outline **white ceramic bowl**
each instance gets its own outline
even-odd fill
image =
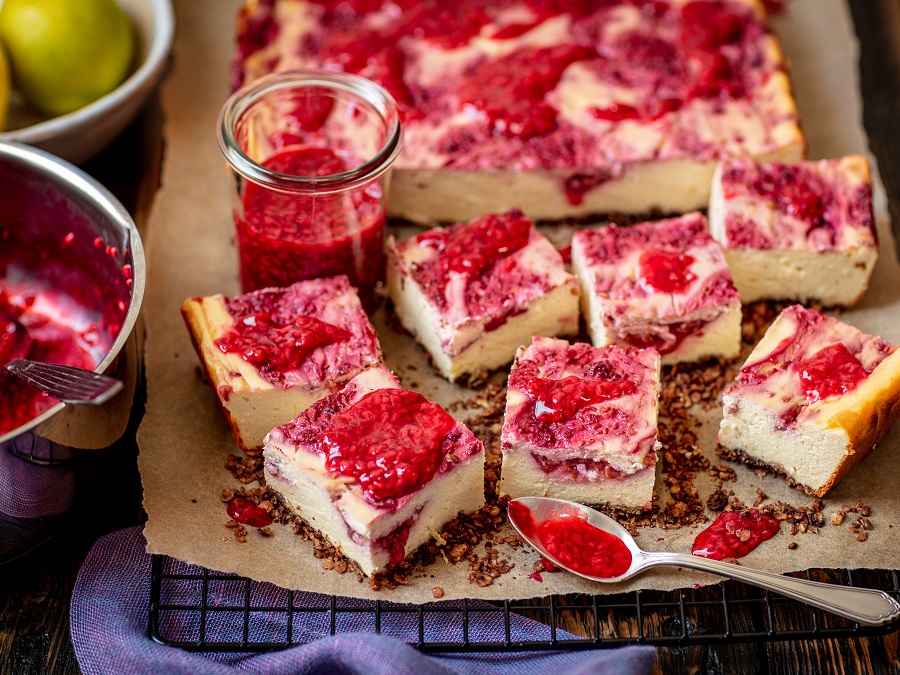
[[[38,147],[74,163],[84,162],[102,149],[120,133],[133,120],[160,79],[166,67],[174,33],[174,21],[171,0],[118,0],[130,18],[136,32],[136,67],[126,81],[113,91],[81,109],[53,118],[42,118],[27,110],[21,103],[13,102],[8,123],[10,129],[0,134],[0,141],[17,141]]]

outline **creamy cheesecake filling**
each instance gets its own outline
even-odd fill
[[[785,164],[780,162],[762,164],[749,159],[730,159],[717,166],[709,208],[711,233],[723,246],[735,282],[744,303],[762,299],[817,300],[827,305],[849,306],[859,300],[867,287],[878,256],[877,239],[872,209],[871,178],[867,160],[861,156],[850,156],[839,159]]]
[[[232,297],[218,295],[187,300],[182,307],[182,313],[198,352],[216,391],[218,401],[239,444],[244,450],[262,447],[263,436],[275,427],[292,419],[317,400],[335,391],[358,373],[382,361],[379,342],[354,290],[344,276],[298,282],[286,288],[266,289]]]
[[[238,47],[232,73],[235,86],[270,72],[301,68],[338,69],[358,73],[385,86],[397,100],[405,117],[405,149],[397,164],[391,213],[429,221],[470,218],[479,211],[445,211],[415,202],[421,196],[417,172],[434,170],[505,175],[533,171],[556,176],[554,185],[542,197],[560,196],[564,203],[548,217],[564,217],[596,203],[588,197],[603,186],[625,180],[631,166],[681,161],[710,165],[727,156],[774,156],[791,147],[785,158],[799,159],[804,148],[780,50],[765,21],[765,12],[756,0],[672,0],[644,5],[627,0],[599,3],[556,3],[531,0],[501,4],[464,0],[455,3],[351,0],[335,4],[289,0],[248,0],[238,20]],[[634,208],[644,211],[667,202],[666,180],[646,182]],[[481,189],[490,206],[481,213],[513,206],[493,181]],[[708,182],[685,209],[699,207],[708,197]],[[450,188],[435,178],[432,187]],[[545,213],[525,210],[536,218]]]
[[[500,215],[492,214],[444,229],[433,229],[399,242],[388,239],[388,289],[401,324],[416,337],[430,353],[438,369],[451,380],[464,373],[485,372],[508,363],[517,349],[533,335],[558,335],[576,333],[578,324],[578,280],[565,271],[561,255],[519,210]]]
[[[612,480],[619,480],[645,469],[639,469],[630,473],[624,473],[616,469],[607,460],[594,460],[576,457],[556,461],[536,451],[531,451],[531,458],[538,467],[553,480],[565,480],[574,482],[591,483]],[[643,451],[644,457],[643,468],[655,468],[657,456],[655,451],[658,447],[654,434],[652,438],[645,439],[639,445],[649,445],[648,449]]]
[[[731,279],[721,248],[709,235],[703,215],[690,214],[679,218],[627,227],[612,226],[596,230],[584,230],[574,234],[572,246],[573,269],[580,275],[583,290],[582,303],[590,334],[595,345],[615,344],[654,348],[662,354],[665,362],[710,356],[729,358],[736,356],[740,346],[740,299]]]
[[[787,164],[777,162],[762,164],[746,158],[724,161],[717,177],[721,183],[722,203],[723,245],[730,248],[771,249],[824,252],[845,250],[862,246],[876,248],[877,243],[872,206],[871,184],[866,160],[858,155],[841,159]]]
[[[845,474],[868,454],[900,414],[900,361],[896,346],[818,312],[795,305],[784,310],[774,322],[739,373],[736,383],[723,392],[724,413],[719,433],[720,453],[727,457],[775,470],[810,492],[822,496]]]
[[[528,496],[543,496],[574,501],[584,504],[611,505],[620,508],[642,510],[651,508],[656,475],[656,463],[633,473],[603,480],[584,480],[582,474],[573,479],[573,474],[546,473],[528,452],[513,452],[504,456],[503,477],[500,487],[501,494],[514,498]]]
[[[807,422],[818,419],[828,400],[852,392],[889,356],[896,350],[895,346],[878,337],[868,335],[849,325],[813,310],[794,305],[782,312],[739,372],[736,383],[725,390],[726,413],[730,412],[743,401],[751,401],[776,417],[780,429],[795,428]]]
[[[543,495],[577,499],[585,503],[617,503],[629,508],[642,506],[651,499],[658,447],[656,422],[659,388],[659,356],[655,351],[615,347],[595,348],[582,343],[571,344],[563,340],[535,337],[529,346],[520,349],[510,375],[501,441],[503,461],[499,493],[512,496]],[[617,487],[601,488],[604,483],[616,483]]]

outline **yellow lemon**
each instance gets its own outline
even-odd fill
[[[34,107],[55,116],[78,109],[111,91],[125,79],[132,64],[135,42],[133,29],[127,16],[115,0],[4,0],[0,9],[0,40],[6,44],[14,84]]]
[[[3,45],[0,42],[0,132],[5,129],[7,114],[10,98],[10,80],[8,63]]]

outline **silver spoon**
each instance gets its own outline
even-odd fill
[[[817,582],[766,572],[693,555],[667,552],[647,552],[640,549],[630,534],[615,521],[594,509],[573,502],[543,497],[525,497],[511,500],[509,516],[510,522],[524,539],[548,559],[561,568],[590,580],[605,583],[615,583],[623,581],[650,568],[662,566],[674,566],[687,568],[735,579],[811,605],[860,623],[880,626],[900,620],[900,604],[885,592],[873,589],[849,587]],[[629,549],[632,559],[628,570],[619,576],[607,578],[587,575],[576,572],[549,553],[533,532],[534,527],[549,519],[578,513],[583,514],[589,524],[619,538]],[[528,512],[534,517],[534,524],[528,522]],[[520,504],[528,510],[517,509],[514,504]]]
[[[0,365],[37,390],[69,404],[81,404],[100,405],[122,390],[123,382],[106,375],[80,368],[36,361],[26,359],[32,340],[26,327],[15,318],[0,310]]]

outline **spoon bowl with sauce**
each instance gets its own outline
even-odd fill
[[[614,520],[596,510],[573,502],[543,497],[525,497],[512,500],[508,507],[509,520],[518,533],[542,555],[561,568],[590,580],[603,583],[621,582],[654,567],[671,566],[686,568],[730,578],[777,593],[863,624],[882,626],[900,620],[900,604],[883,591],[814,582],[727,563],[713,558],[726,547],[727,538],[716,532],[716,523],[698,536],[693,555],[669,552],[647,552],[639,548],[629,533]],[[744,555],[755,545],[772,536],[777,530],[777,520],[774,526],[765,519],[770,517],[750,511],[750,522],[739,525],[749,533],[737,538],[747,550],[736,549],[739,555]],[[735,524],[730,522],[727,532],[735,532]]]

